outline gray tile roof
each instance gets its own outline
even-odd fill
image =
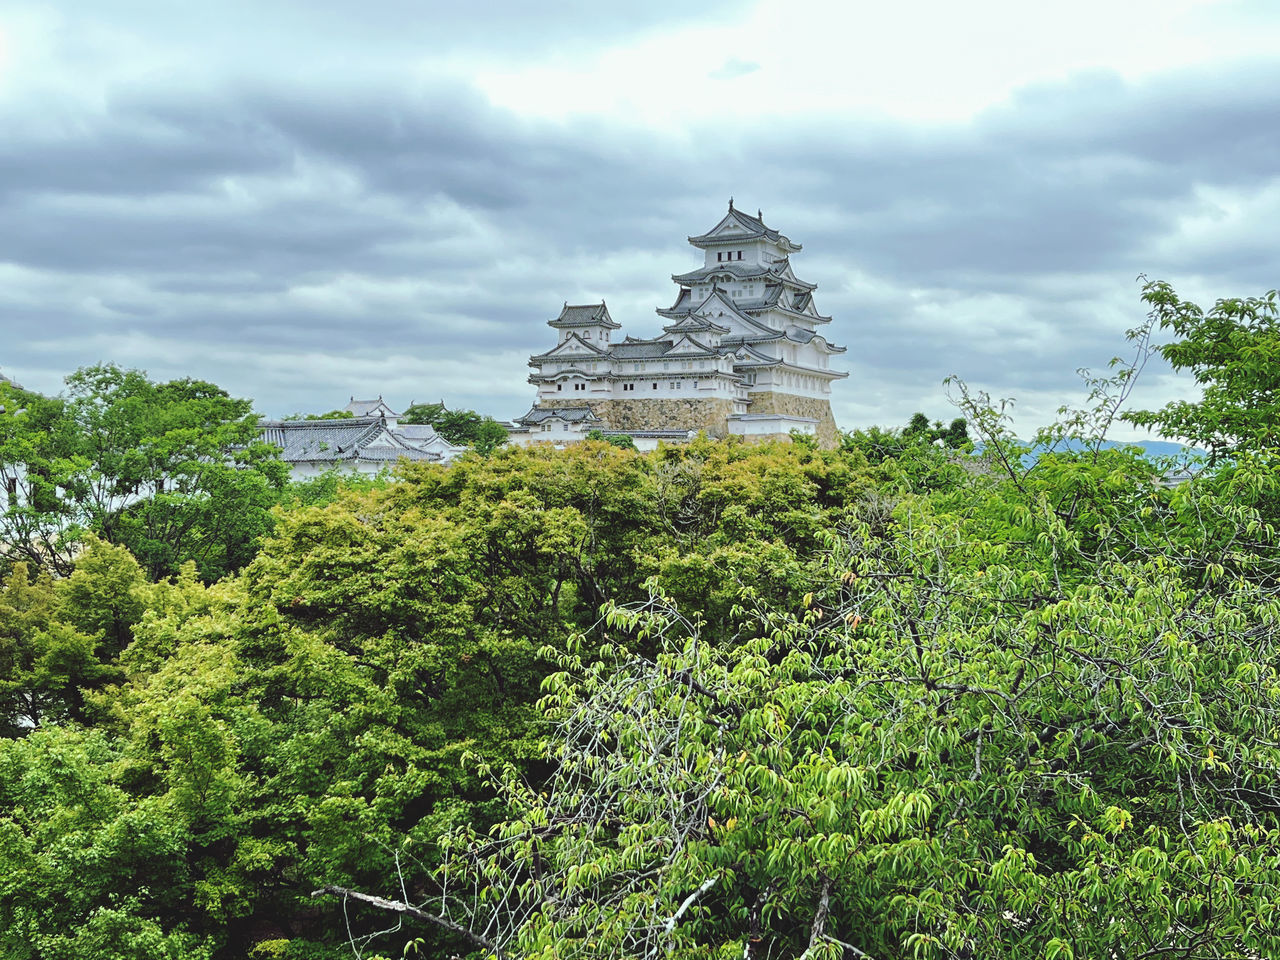
[[[637,340],[629,337],[621,343],[614,344],[611,352],[615,359],[622,360],[652,359],[663,357],[672,346],[672,340]]]
[[[728,309],[728,315],[736,317],[744,326],[758,330],[761,336],[768,337],[776,333],[772,328],[746,313],[723,291],[712,292],[700,305],[685,312],[685,315],[694,314],[714,320],[725,313],[718,304],[723,303]],[[660,315],[674,318],[679,315],[672,311],[658,310]]]
[[[768,268],[757,264],[739,263],[719,263],[709,267],[701,267],[683,274],[672,275],[672,281],[683,284],[701,281],[713,274],[728,273],[742,279],[760,276],[770,272]]]
[[[727,263],[704,267],[679,275],[672,275],[672,280],[679,284],[690,284],[704,281],[713,276],[726,273],[731,274],[740,281],[765,279],[773,282],[789,284],[807,290],[816,290],[816,284],[811,284],[794,277],[786,270],[787,260],[765,265],[741,263]]]
[[[528,412],[514,422],[525,425],[536,425],[551,419],[558,419],[569,423],[602,422],[588,407],[555,407],[551,408],[533,407]]]
[[[778,366],[782,361],[766,354],[752,346],[750,342],[744,341],[740,338],[736,338],[731,342],[725,340],[724,345],[732,350],[735,356],[734,362],[735,366]],[[735,354],[745,351],[749,359],[739,360]]]
[[[543,379],[553,380],[558,378],[575,376],[584,377],[591,377],[596,375],[586,370],[576,366],[570,366],[554,372],[549,372],[543,373],[540,365],[537,373],[529,375],[531,378],[536,377]]]
[[[682,429],[620,429],[616,430],[600,430],[604,436],[629,436],[637,438],[656,439],[689,439],[690,430]]]
[[[464,452],[467,447],[450,443],[438,434],[431,424],[411,424],[399,423],[394,429],[395,436],[403,441],[409,446],[440,454],[442,458],[451,458]]]
[[[404,438],[411,440],[432,440],[439,436],[432,424],[418,424],[398,423],[394,431]]]
[[[534,360],[555,358],[567,353],[564,349],[565,345],[571,341],[576,341],[598,355],[603,356],[607,356],[607,351],[597,347],[593,343],[588,343],[580,338],[576,333],[570,335],[568,339],[563,342],[558,344],[550,350],[538,355],[534,355],[529,359]]]
[[[687,314],[675,322],[664,327],[665,331],[676,334],[684,332],[703,332],[708,330],[721,333],[728,333],[730,328],[713,322],[707,317],[696,314]]]
[[[710,355],[717,354],[715,350],[688,333],[681,333],[677,338],[672,341],[671,349],[668,354],[672,353],[678,343],[685,342],[699,349],[703,354]],[[690,355],[687,351],[682,349],[678,355],[682,357],[686,357]]]
[[[281,459],[289,463],[320,462],[336,463],[358,461],[390,462],[403,457],[412,460],[438,460],[438,454],[415,448],[397,437],[380,417],[357,417],[346,419],[304,421],[258,421],[263,441],[281,448]]]
[[[735,208],[731,200],[728,213],[709,233],[694,237],[688,237],[690,243],[710,243],[722,239],[711,234],[728,219],[732,219],[747,232],[746,238],[764,237],[773,241],[784,241],[788,240],[777,231],[765,225],[761,216],[753,217]],[[740,234],[738,237],[724,238],[728,240],[735,240],[745,238]],[[790,244],[796,249],[800,249],[800,244]]]
[[[560,315],[554,321],[549,321],[549,325],[555,327],[592,326],[602,326],[612,329],[617,329],[621,326],[610,317],[606,304],[602,301],[598,304],[574,305],[565,304]]]
[[[435,461],[441,459],[438,454],[413,447],[386,447],[377,446],[361,448],[356,460],[393,463],[402,458],[417,461]]]
[[[393,418],[398,418],[400,414],[392,410],[379,395],[376,399],[366,400],[361,400],[351,397],[350,402],[342,409],[359,417],[387,416]]]

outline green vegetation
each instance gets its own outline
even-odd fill
[[[1159,348],[1160,352],[1175,370],[1191,370],[1204,393],[1200,401],[1178,400],[1157,411],[1134,412],[1125,417],[1133,423],[1158,429],[1164,434],[1210,451],[1213,461],[1248,451],[1273,450],[1280,446],[1280,321],[1276,290],[1260,298],[1219,300],[1207,313],[1195,304],[1181,300],[1167,283],[1147,283],[1143,294],[1160,329],[1172,330],[1178,339]]]
[[[564,450],[499,448],[445,466],[406,464],[393,484],[314,484],[279,497],[252,558],[220,579],[202,578],[195,555],[159,571],[107,537],[82,539],[57,568],[15,551],[0,586],[0,955],[25,960],[79,957],[337,960],[357,945],[364,956],[639,957],[922,958],[1263,957],[1280,955],[1280,609],[1273,432],[1235,427],[1229,397],[1208,391],[1199,416],[1230,439],[1215,467],[1172,489],[1137,451],[1101,447],[1168,302],[1151,286],[1152,324],[1135,332],[1140,358],[1090,382],[1091,402],[1034,438],[1043,454],[1027,462],[998,405],[955,384],[963,420],[851,433],[839,449],[701,439],[646,455],[594,440]],[[1208,378],[1257,404],[1270,368],[1244,391],[1256,341],[1244,335],[1238,358],[1219,351]],[[22,416],[62,425],[61,410],[25,396]]]
[[[416,404],[408,408],[401,418],[402,422],[412,424],[431,424],[438,434],[451,444],[470,447],[482,455],[487,455],[507,441],[508,434],[505,428],[494,419],[469,410],[450,411],[441,403],[428,404]]]
[[[604,442],[622,449],[637,450],[633,437],[627,434],[612,434],[606,435],[602,431],[593,429],[587,433],[587,440]]]
[[[184,561],[192,560],[206,578],[214,579],[240,567],[252,557],[256,541],[271,528],[270,510],[288,479],[288,469],[260,439],[250,401],[233,398],[211,383],[189,380],[153,383],[140,372],[108,365],[85,368],[67,378],[67,395],[53,399],[0,384],[0,479],[15,491],[0,515],[0,539],[7,553],[62,574],[69,573],[85,530],[128,547],[152,577],[175,575]]]

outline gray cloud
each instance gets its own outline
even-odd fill
[[[1121,331],[1141,317],[1133,278],[1140,271],[1233,294],[1276,286],[1274,218],[1246,215],[1277,187],[1279,136],[1263,119],[1276,113],[1280,77],[1273,66],[1247,63],[1228,73],[1189,69],[1136,85],[1099,73],[1025,90],[968,124],[947,127],[775,120],[765,130],[707,123],[698,139],[600,121],[532,122],[496,109],[465,84],[259,80],[209,90],[121,88],[94,119],[56,137],[17,114],[11,129],[28,131],[0,146],[0,263],[10,264],[0,294],[4,370],[30,385],[54,389],[48,373],[103,359],[150,367],[154,375],[199,375],[256,398],[268,413],[329,409],[352,392],[438,396],[500,416],[518,415],[530,397],[523,357],[547,346],[545,322],[564,301],[606,297],[629,334],[652,335],[674,291],[668,276],[694,265],[684,238],[715,223],[729,194],[805,245],[796,271],[819,284],[819,305],[836,318],[830,336],[849,347],[850,381],[836,388],[843,421],[901,422],[917,407],[944,416],[940,379],[955,371],[1000,394],[1030,391],[1032,415],[1052,413],[1048,393],[1072,389],[1077,365],[1101,366],[1124,347]],[[1231,230],[1185,227],[1218,218]],[[374,12],[390,22],[399,8],[383,5]]]

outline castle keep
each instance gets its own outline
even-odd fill
[[[632,434],[638,442],[687,436],[690,431],[705,430],[709,435],[784,436],[795,430],[816,436],[824,445],[834,445],[838,435],[829,402],[831,382],[848,374],[830,367],[830,356],[845,352],[818,331],[832,319],[819,313],[813,301],[815,285],[796,278],[789,259],[802,248],[763,222],[736,209],[731,200],[727,214],[707,233],[687,239],[703,256],[702,266],[671,278],[680,287],[673,306],[656,311],[666,322],[662,336],[652,339],[622,338],[605,304],[565,305],[559,316],[547,323],[558,335],[554,348],[530,358],[530,381],[538,390],[535,406],[516,422],[525,441],[579,439],[591,429]]]

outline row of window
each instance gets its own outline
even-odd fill
[[[727,291],[731,298],[750,297],[755,297],[755,290],[754,283],[746,286],[732,288]],[[693,295],[696,299],[701,300],[710,294],[711,290],[710,286],[704,287],[697,287],[694,291]]]
[[[728,370],[728,365],[723,365],[718,362],[702,360],[678,360],[676,361],[662,361],[662,372],[668,372],[673,369],[691,371],[696,370],[719,369]],[[548,373],[554,373],[575,367],[593,373],[600,372],[602,365],[607,371],[611,365],[596,362],[588,363],[572,363],[560,364],[550,363],[543,365],[543,372]],[[648,364],[632,363],[632,372],[641,372],[645,370]]]
[[[633,382],[626,382],[621,385],[622,392],[635,392],[637,384]],[[677,380],[675,381],[668,381],[668,389],[675,390],[683,389],[683,380]],[[576,383],[573,385],[575,390],[586,390],[586,384]],[[651,389],[655,391],[659,389],[659,382],[652,382]],[[700,381],[696,380],[692,381],[693,389],[698,389]],[[556,390],[561,391],[562,385],[557,383]]]
[[[722,251],[717,253],[717,262],[724,262],[736,260],[739,261],[743,260],[743,251]]]

